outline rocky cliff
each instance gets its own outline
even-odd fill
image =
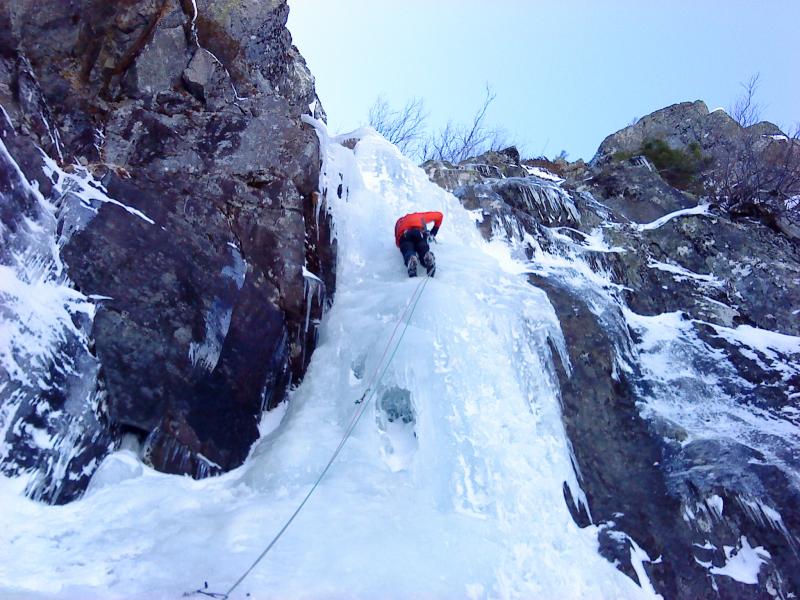
[[[334,253],[324,209],[316,205],[320,155],[316,135],[300,122],[301,114],[323,115],[311,76],[285,28],[289,8],[285,1],[246,0],[222,3],[198,0],[32,2],[12,0],[0,5],[0,117],[2,218],[0,260],[4,269],[3,304],[4,346],[0,395],[3,470],[35,472],[28,493],[51,502],[65,502],[80,494],[101,457],[122,441],[139,446],[146,461],[159,470],[201,477],[240,465],[256,437],[261,411],[282,401],[287,387],[301,379],[315,343],[315,323],[334,291]]]
[[[546,291],[559,317],[570,356],[560,373],[563,418],[589,508],[585,509],[564,489],[578,524],[599,526],[601,552],[636,580],[637,561],[645,554],[644,568],[658,591],[668,598],[793,597],[800,589],[797,575],[800,495],[798,484],[797,399],[800,392],[800,356],[798,314],[800,307],[800,246],[793,227],[798,221],[800,145],[768,122],[745,129],[722,111],[710,113],[702,102],[674,105],[606,138],[591,163],[521,159],[516,149],[488,153],[455,165],[435,161],[423,165],[430,177],[474,210],[484,235],[508,238],[521,257],[531,261],[530,283]],[[779,171],[784,178],[760,177],[758,187],[745,191],[750,169],[768,174]],[[734,575],[730,564],[760,564],[752,578]]]
[[[719,204],[734,218],[754,218],[796,242],[800,241],[800,228],[795,203],[786,203],[800,191],[800,144],[773,124],[765,121],[743,126],[720,108],[710,112],[703,101],[676,104],[650,114],[604,140],[592,162],[594,167],[643,154],[652,160],[665,180],[681,190],[708,196]]]
[[[123,445],[160,471],[204,477],[241,465],[258,435],[259,418],[302,378],[316,342],[316,325],[334,295],[336,254],[327,213],[318,196],[320,153],[317,136],[300,121],[303,114],[324,117],[311,76],[285,28],[288,8],[284,0],[9,1],[0,5],[0,451],[2,470],[29,476],[28,495],[57,504],[79,497],[105,454]],[[503,237],[526,266],[529,283],[545,292],[557,315],[567,351],[554,351],[563,421],[583,499],[565,481],[564,498],[577,524],[598,528],[601,553],[642,586],[648,579],[665,598],[792,597],[799,593],[800,491],[798,484],[800,253],[800,146],[771,123],[744,126],[696,101],[661,110],[606,138],[591,163],[522,159],[513,147],[453,164],[440,162],[423,165],[431,178],[469,208],[485,238]],[[335,166],[327,179],[340,199],[351,193]]]

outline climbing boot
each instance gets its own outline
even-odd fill
[[[419,262],[417,256],[411,256],[407,264],[408,276],[411,277],[417,277],[417,270]]]
[[[429,250],[423,257],[423,263],[426,268],[428,275],[432,277],[434,276],[436,268],[434,254]]]

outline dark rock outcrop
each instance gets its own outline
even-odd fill
[[[312,79],[285,26],[288,10],[285,0],[228,2],[157,0],[112,3],[93,0],[54,2],[11,1],[0,7],[0,102],[8,116],[1,135],[10,157],[1,168],[6,178],[19,166],[27,180],[35,181],[52,209],[53,233],[60,281],[97,301],[94,317],[79,324],[85,343],[80,351],[63,347],[50,357],[51,365],[86,354],[96,367],[83,373],[86,403],[94,402],[95,441],[79,435],[82,450],[67,468],[54,469],[45,451],[17,440],[25,414],[39,414],[39,429],[62,445],[76,444],[47,422],[46,415],[59,412],[67,391],[56,382],[47,396],[29,390],[23,401],[3,393],[0,400],[11,412],[3,431],[17,452],[2,459],[4,470],[38,469],[40,474],[30,493],[51,501],[66,502],[80,493],[100,457],[126,433],[139,437],[145,457],[156,469],[201,477],[241,465],[257,435],[259,415],[281,401],[288,386],[302,378],[315,342],[314,322],[333,295],[335,249],[330,246],[329,222],[316,217],[319,154],[317,137],[299,118],[303,113],[323,117]],[[6,188],[8,223],[35,203],[21,193],[22,186]],[[15,237],[8,235],[1,250],[8,263]],[[304,268],[316,274],[325,286],[307,276]],[[76,455],[59,446],[61,455]]]
[[[722,112],[709,113],[703,103],[687,103],[659,111],[605,140],[591,164],[521,160],[512,153],[488,153],[457,165],[433,161],[423,165],[432,179],[458,196],[467,208],[481,211],[483,235],[507,237],[532,267],[531,283],[546,291],[560,319],[570,364],[558,367],[564,423],[593,522],[598,526],[601,552],[632,578],[638,579],[633,558],[638,546],[650,557],[642,565],[656,589],[667,598],[791,597],[800,590],[797,509],[800,493],[796,480],[800,447],[777,432],[796,423],[796,400],[800,385],[800,353],[778,339],[773,346],[748,345],[746,335],[799,335],[797,312],[800,308],[800,250],[796,238],[762,218],[744,218],[733,203],[712,194],[711,199],[671,186],[651,161],[638,155],[648,135],[681,152],[696,143],[715,160],[699,162],[698,179],[711,181],[732,150],[743,144],[744,129]],[[724,567],[739,554],[748,555],[758,567],[758,585],[731,578]],[[764,149],[773,144],[795,144],[768,125],[753,126]],[[578,524],[589,524],[589,514],[577,510],[565,484],[565,498]],[[785,202],[777,208],[786,220],[797,219],[797,207]],[[658,327],[672,328],[660,337]]]

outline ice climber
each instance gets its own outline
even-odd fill
[[[409,277],[415,277],[420,260],[425,267],[429,276],[433,276],[435,272],[435,258],[428,245],[428,236],[435,238],[443,219],[443,213],[436,211],[406,214],[397,221],[395,227],[395,236],[396,244],[402,253]],[[426,227],[430,223],[434,224],[430,230]]]

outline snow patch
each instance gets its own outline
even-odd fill
[[[787,378],[800,371],[800,366],[795,358],[800,338],[740,325],[734,329],[687,318],[679,312],[650,316],[639,315],[623,308],[624,319],[639,338],[634,349],[649,389],[640,406],[644,417],[662,419],[679,425],[683,432],[681,443],[685,444],[697,439],[730,439],[763,453],[769,462],[791,471],[797,445],[798,427],[792,421],[769,409],[742,403],[736,395],[750,390],[753,384],[741,378],[723,350],[711,347],[699,338],[698,327],[711,327],[718,335],[738,346],[738,351],[756,361],[770,360],[771,364],[762,366],[778,370]],[[695,402],[695,398],[704,398],[702,403]]]
[[[720,336],[730,342],[748,346],[758,350],[765,354],[774,356],[773,350],[785,354],[800,354],[800,337],[783,334],[746,325],[741,325],[733,329],[720,326],[714,326]]]
[[[800,337],[783,334],[746,325],[741,325],[735,328],[728,328],[720,325],[710,324],[721,338],[736,346],[740,353],[766,369],[774,369],[780,372],[785,380],[800,374]],[[763,363],[761,355],[769,361],[769,366]]]
[[[758,584],[758,574],[762,565],[771,557],[770,553],[761,546],[751,547],[746,536],[742,536],[738,547],[722,546],[727,560],[723,567],[712,567],[708,570],[713,574],[726,576],[742,583],[753,585]]]
[[[110,204],[118,206],[130,214],[139,218],[152,225],[156,223],[140,210],[127,205],[109,196],[105,187],[93,177],[86,168],[80,165],[72,165],[73,172],[69,173],[60,168],[56,162],[43,152],[42,157],[45,164],[44,169],[46,175],[53,183],[55,190],[62,195],[71,192],[77,195],[85,207],[97,212],[99,204]]]
[[[690,280],[696,281],[706,285],[710,285],[716,287],[722,287],[725,283],[713,275],[709,275],[699,274],[684,268],[680,266],[650,259],[647,267],[671,273],[675,275],[674,279],[679,282]]]
[[[523,165],[524,169],[528,172],[528,174],[545,180],[550,181],[557,183],[561,183],[566,180],[545,169],[538,167]]]
[[[664,216],[650,223],[644,224],[634,224],[634,228],[639,231],[648,231],[658,229],[673,219],[684,216],[692,216],[707,215],[709,214],[710,204],[706,203],[692,208],[675,211]]]
[[[660,559],[654,562],[648,555],[632,538],[628,537],[631,546],[630,550],[631,564],[637,576],[640,586],[648,593],[654,597],[661,598],[656,592],[648,576],[644,567],[644,562],[655,563],[660,562]]]

